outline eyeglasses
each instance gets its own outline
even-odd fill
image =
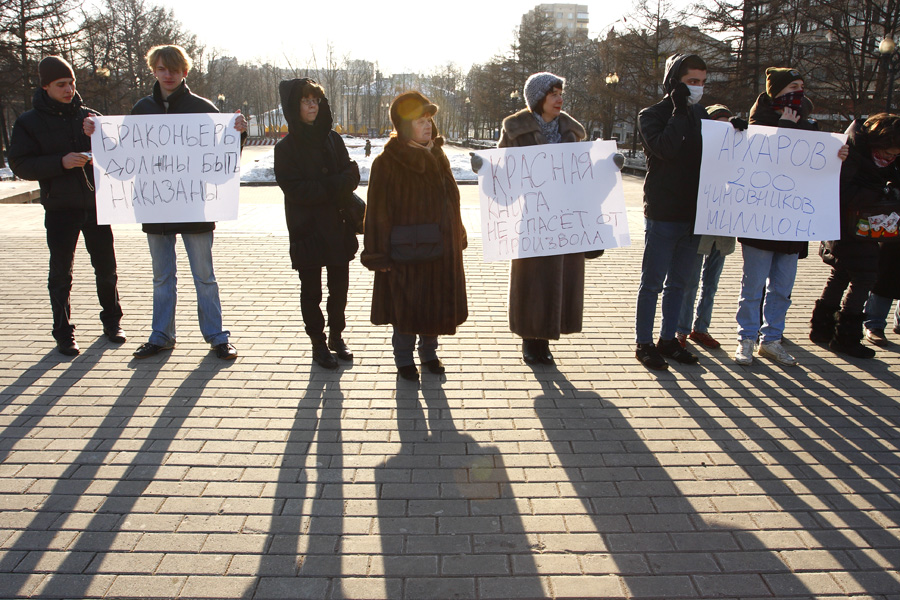
[[[305,98],[301,100],[301,104],[305,106],[310,107],[316,106],[320,104],[320,98]]]

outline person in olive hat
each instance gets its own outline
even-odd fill
[[[75,252],[79,236],[82,235],[94,269],[103,331],[110,341],[121,344],[127,340],[120,326],[122,312],[117,287],[117,271],[113,236],[110,225],[98,225],[90,152],[92,140],[82,131],[85,118],[100,113],[84,106],[76,87],[76,78],[71,65],[61,56],[48,56],[39,63],[40,86],[33,95],[33,109],[22,114],[15,122],[10,143],[9,158],[11,169],[19,178],[39,181],[50,257],[48,283],[53,321],[52,333],[60,353],[70,356],[79,355],[80,349],[75,340],[70,304]]]

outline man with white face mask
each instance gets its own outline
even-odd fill
[[[700,236],[693,235],[702,151],[701,136],[701,120],[709,118],[705,109],[698,104],[707,78],[707,66],[699,56],[676,54],[667,59],[664,83],[665,95],[659,102],[642,110],[639,115],[639,130],[647,160],[647,173],[644,185],[645,236],[641,278],[636,307],[636,358],[649,369],[664,370],[668,368],[667,357],[684,364],[695,364],[698,360],[697,356],[681,346],[675,336],[686,283],[691,273],[698,247]],[[659,337],[655,345],[653,337],[657,303],[662,291],[662,316]],[[746,129],[746,121],[732,118],[732,124],[739,129]]]

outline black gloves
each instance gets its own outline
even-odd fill
[[[688,99],[690,96],[690,91],[686,84],[682,82],[678,82],[674,87],[670,93],[670,98],[673,104],[674,108],[673,114],[687,114],[688,110]]]
[[[749,125],[747,121],[737,116],[734,116],[729,119],[729,121],[735,129],[739,131],[743,131],[747,129]]]

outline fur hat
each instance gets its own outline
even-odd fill
[[[437,113],[438,107],[422,94],[415,91],[410,91],[397,96],[393,101],[390,107],[390,118],[394,128],[400,136],[411,139],[411,122],[422,116],[432,116]]]
[[[769,97],[773,99],[786,87],[794,81],[804,79],[800,72],[792,68],[782,68],[770,67],[766,69],[766,92]]]
[[[46,86],[58,79],[69,78],[75,79],[75,74],[70,64],[63,58],[59,56],[47,56],[39,64],[39,69],[40,83],[41,87]]]
[[[526,103],[528,107],[532,112],[536,112],[541,108],[540,104],[543,100],[554,87],[563,87],[565,83],[565,79],[549,72],[540,72],[531,75],[526,81],[524,88],[524,94]]]

